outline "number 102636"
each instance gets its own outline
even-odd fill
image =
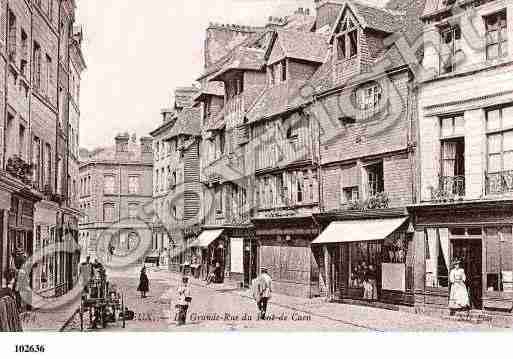
[[[45,351],[45,346],[43,345],[15,345],[15,352],[18,353],[44,353]]]

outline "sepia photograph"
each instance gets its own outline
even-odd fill
[[[513,329],[513,44],[513,0],[150,0],[0,0],[0,332],[15,344],[0,348],[8,353],[45,353],[49,346],[24,335],[52,334],[80,340],[85,337],[154,333],[176,341],[182,333],[286,333],[438,333],[482,334]]]

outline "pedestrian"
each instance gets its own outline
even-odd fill
[[[149,292],[149,281],[148,277],[146,273],[146,268],[144,265],[140,273],[140,279],[137,291],[141,292],[141,298],[146,298],[146,293]]]
[[[271,298],[272,286],[272,279],[268,272],[267,268],[262,267],[260,276],[255,279],[253,283],[253,296],[257,304],[260,319],[265,319],[268,307],[268,303]]]
[[[364,298],[365,300],[374,301],[378,299],[377,296],[377,285],[376,272],[374,268],[374,265],[370,264],[368,268],[366,272],[366,273],[363,286],[364,288]]]
[[[5,272],[4,277],[7,286],[0,289],[0,332],[19,332],[23,331],[21,322],[20,313],[15,291],[16,283],[16,272],[14,269],[10,269]]]
[[[465,310],[469,311],[470,307],[470,303],[469,294],[466,285],[465,286],[466,278],[465,272],[461,265],[462,261],[460,259],[456,259],[453,263],[453,268],[450,273],[449,277],[451,285],[450,292],[449,308],[451,315],[454,315],[455,311]]]
[[[177,302],[176,307],[178,312],[177,317],[178,326],[186,325],[186,320],[188,308],[192,300],[190,288],[188,281],[188,277],[183,276],[182,280],[182,284],[178,287],[177,294]]]

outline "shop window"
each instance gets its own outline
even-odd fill
[[[486,287],[488,292],[504,292],[513,293],[513,249],[512,226],[497,228],[486,228],[486,264],[487,262]]]
[[[508,50],[508,43],[507,26],[506,11],[501,11],[501,12],[489,15],[484,18],[486,31],[486,59],[494,59],[507,56]]]
[[[350,271],[349,284],[349,288],[354,289],[363,289],[364,281],[368,276],[373,276],[377,279],[377,271],[380,264],[381,250],[381,244],[374,242],[357,242],[349,244],[349,265]]]
[[[426,256],[426,287],[439,288],[449,288],[449,279],[448,281],[450,263],[449,254],[449,235],[447,229],[441,229],[431,228],[426,230],[425,240]]]

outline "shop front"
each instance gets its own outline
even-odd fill
[[[453,262],[458,258],[465,273],[471,308],[476,309],[511,312],[513,311],[513,201],[497,200],[499,201],[483,201],[422,205],[410,207],[415,223],[415,301],[417,306],[448,308],[451,285],[449,277]]]
[[[211,275],[214,282],[223,283],[226,279],[237,283],[241,286],[248,286],[256,276],[256,248],[254,245],[254,232],[252,226],[210,226],[204,228],[195,241],[193,241],[190,245],[192,251],[191,268],[196,277],[204,279]]]
[[[320,235],[312,242],[312,250],[319,265],[321,276],[325,284],[325,295],[329,298],[336,301],[353,300],[409,305],[413,305],[413,257],[412,244],[413,234],[409,232],[410,225],[409,218],[405,216],[394,217],[394,213],[390,212],[366,218],[363,213],[357,216],[352,215],[350,220],[348,216],[318,215],[317,219],[324,229]]]
[[[320,280],[319,273],[319,268],[312,253],[311,244],[318,234],[318,229],[311,216],[292,216],[284,217],[254,218],[257,251],[257,268],[259,273],[261,268],[265,267],[273,279],[273,291],[277,293],[299,297],[305,297],[310,298],[319,296],[323,290],[323,284]]]

